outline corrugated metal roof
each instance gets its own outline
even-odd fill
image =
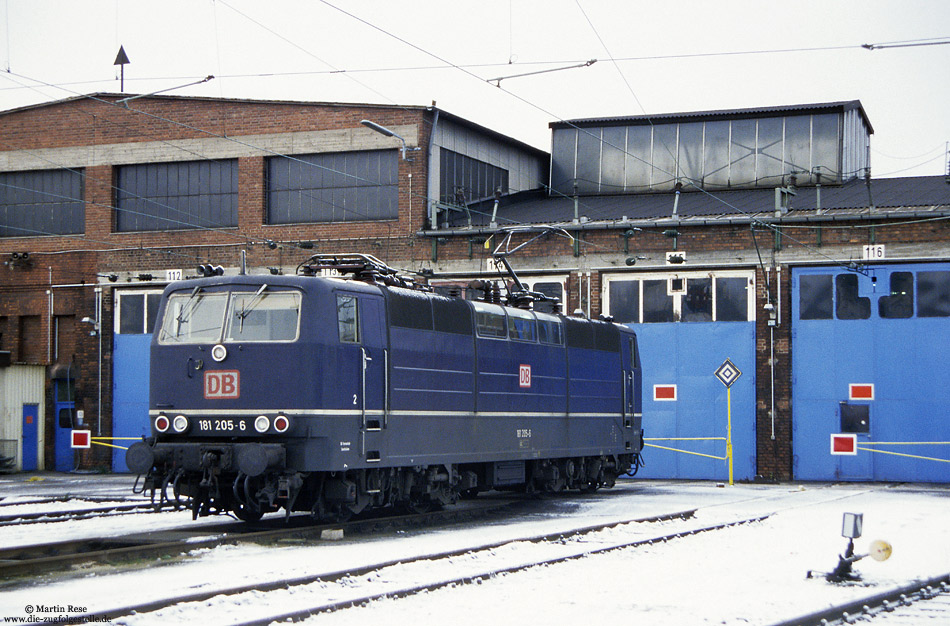
[[[875,209],[883,212],[940,210],[950,210],[950,183],[945,176],[872,179],[869,190],[864,179],[856,179],[840,186],[823,186],[820,191],[821,210],[828,215],[861,212],[867,213],[872,199]],[[774,213],[774,188],[703,192],[695,190],[681,192],[677,208],[678,218],[705,218],[713,220]],[[592,222],[631,220],[656,220],[672,218],[675,193],[666,193],[584,196],[578,198],[578,215]],[[574,199],[570,197],[551,197],[541,192],[535,191],[504,197],[498,206],[498,225],[557,223],[571,222],[574,218]],[[797,188],[791,200],[790,215],[804,214],[818,210],[818,189],[814,187]],[[494,201],[486,201],[468,206],[473,227],[488,227]],[[468,214],[454,213],[451,228],[468,227]]]
[[[549,123],[549,127],[556,128],[631,125],[643,125],[655,122],[668,123],[677,123],[703,120],[709,118],[734,119],[765,117],[788,113],[801,114],[824,112],[829,110],[842,111],[859,110],[869,131],[873,135],[873,129],[860,100],[835,102],[735,109],[715,110],[615,117],[585,118],[557,121]]]

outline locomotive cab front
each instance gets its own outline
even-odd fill
[[[132,445],[126,457],[131,471],[146,475],[151,487],[172,488],[175,499],[190,498],[196,515],[231,509],[244,518],[258,517],[268,507],[261,507],[260,478],[269,473],[280,473],[286,466],[288,444],[304,426],[298,424],[299,408],[313,402],[318,389],[300,388],[298,368],[308,366],[305,345],[312,342],[300,320],[307,294],[291,280],[278,277],[242,277],[200,279],[171,285],[165,291],[151,348],[150,416],[152,440]],[[292,476],[281,482],[286,492],[294,488]],[[263,501],[276,504],[276,493]]]

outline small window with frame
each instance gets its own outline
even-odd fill
[[[358,299],[353,295],[337,295],[337,313],[339,336],[340,341],[344,343],[360,343],[359,328]]]

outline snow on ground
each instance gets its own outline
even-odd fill
[[[0,515],[27,514],[45,512],[90,509],[123,504],[140,504],[150,502],[146,497],[133,494],[134,477],[127,475],[87,475],[43,473],[25,479],[21,476],[0,478]],[[189,524],[217,524],[229,519],[224,517],[207,517],[191,523],[191,511],[180,510],[155,513],[115,514],[83,520],[52,520],[47,523],[13,524],[0,527],[0,546],[7,547],[33,545],[75,539],[87,539],[174,528]],[[68,497],[73,498],[60,502],[35,502],[41,498]],[[91,497],[110,499],[93,501],[80,499]]]
[[[950,572],[950,525],[946,524],[950,488],[873,485],[741,485],[719,488],[714,484],[624,480],[615,489],[588,496],[577,494],[547,499],[532,513],[492,523],[479,522],[453,529],[400,532],[328,542],[279,546],[230,546],[197,551],[187,561],[116,573],[93,572],[67,581],[49,577],[18,588],[0,589],[0,617],[21,615],[27,603],[88,606],[90,613],[191,589],[206,589],[289,576],[349,570],[364,565],[594,524],[699,508],[690,525],[697,527],[753,516],[773,514],[767,521],[634,549],[626,549],[486,580],[481,584],[440,590],[398,600],[383,600],[361,607],[311,618],[314,623],[348,625],[384,620],[389,624],[445,621],[455,624],[586,623],[617,619],[652,624],[766,624],[919,579]],[[894,545],[894,556],[883,564],[867,558],[856,565],[867,586],[839,586],[804,577],[807,570],[831,570],[848,542],[840,536],[842,512],[864,513],[864,536],[855,543],[860,553],[873,539],[885,539]],[[683,522],[636,525],[602,532],[600,539],[621,541],[619,536],[664,534],[664,526],[680,528]],[[432,561],[429,574],[452,573],[460,564]],[[188,610],[173,611],[159,622],[190,622]],[[273,596],[250,595],[240,601],[249,605],[277,602]],[[131,624],[160,623],[140,616],[126,621]],[[355,579],[352,586],[372,583]]]

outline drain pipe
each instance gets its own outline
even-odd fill
[[[775,421],[776,417],[775,412],[775,370],[774,347],[774,326],[770,326],[770,359],[771,381],[771,436],[772,441],[776,440],[775,427]]]

